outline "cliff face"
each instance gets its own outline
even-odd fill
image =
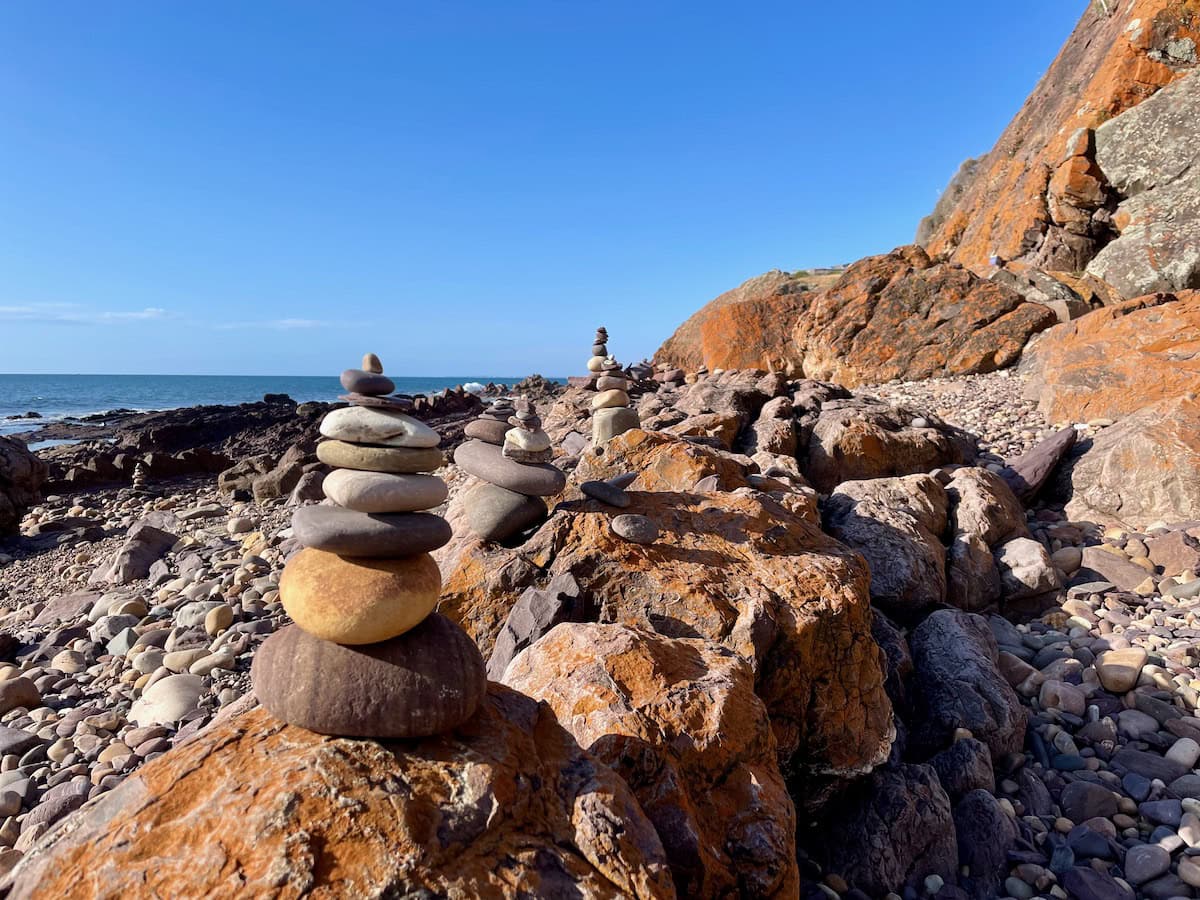
[[[956,176],[949,210],[940,202],[934,228],[918,233],[932,257],[947,253],[952,260],[974,268],[985,267],[992,252],[1040,268],[1080,272],[1117,233],[1111,219],[1120,197],[1096,163],[1094,129],[1147,99],[1196,65],[1200,23],[1200,0],[1097,0],[1089,4],[1073,34],[991,152],[977,164],[966,188]]]

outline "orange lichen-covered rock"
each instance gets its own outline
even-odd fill
[[[15,873],[11,898],[226,897],[495,896],[674,897],[674,890],[660,840],[624,781],[578,746],[545,706],[502,686],[492,685],[479,713],[453,733],[419,741],[383,742],[328,738],[275,720],[262,708],[229,717],[139,769],[96,805],[76,816],[34,848]]]
[[[717,474],[724,489],[729,490],[748,485],[745,476],[749,461],[707,446],[684,441],[675,435],[634,429],[619,435],[601,447],[584,452],[572,481],[605,480],[626,473],[638,473],[631,487],[636,490],[655,491],[690,491],[700,479]]]
[[[809,291],[795,291],[793,283],[786,283],[779,291],[768,296],[725,305],[713,310],[700,322],[700,344],[702,359],[709,368],[742,369],[760,369],[780,372],[789,376],[797,376],[801,373],[786,325],[803,315],[816,293]]]
[[[795,323],[793,335],[806,377],[852,386],[898,379],[915,380],[938,376],[988,372],[1014,363],[1029,337],[1055,323],[1055,314],[1045,305],[1025,302],[1014,290],[980,278],[965,269],[934,263],[919,247],[909,246],[853,264],[835,285],[814,299],[807,313]]]
[[[1022,364],[1032,375],[1028,391],[1039,400],[1040,409],[1050,422],[1087,421],[1100,418],[1119,418],[1158,401],[1200,390],[1200,291],[1184,291],[1174,295],[1150,295],[1096,311],[1046,332],[1030,348],[1028,361]]]
[[[1200,0],[1133,0],[1125,3],[1089,4],[1072,35],[992,151],[978,163],[964,191],[925,245],[932,255],[948,254],[954,260],[975,268],[985,268],[993,251],[1008,261],[1022,259],[1042,268],[1081,271],[1111,235],[1105,215],[1110,188],[1096,167],[1089,131],[1148,98],[1195,63],[1195,42],[1200,39]]]
[[[565,502],[527,543],[516,549],[468,547],[446,575],[440,612],[462,624],[488,656],[498,631],[523,590],[543,586],[559,573],[571,573],[598,621],[642,625],[672,637],[704,637],[723,644],[747,659],[755,671],[756,691],[769,712],[782,763],[800,775],[842,777],[868,770],[887,756],[893,734],[891,708],[883,687],[881,652],[872,639],[867,568],[862,558],[823,533],[816,524],[766,495],[742,491],[704,494],[629,491],[631,505],[622,512],[648,516],[659,528],[660,536],[652,545],[631,544],[612,533],[610,509],[594,501]]]
[[[549,704],[561,722],[584,748],[611,766],[629,784],[661,838],[680,897],[796,897],[799,890],[795,843],[796,814],[777,764],[775,743],[765,707],[754,693],[754,674],[747,661],[727,648],[708,640],[668,638],[646,629],[614,624],[561,624],[522,653],[509,666],[503,680],[512,687]]]

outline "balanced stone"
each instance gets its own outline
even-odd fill
[[[394,559],[376,558],[345,559],[335,554],[306,547],[289,559],[280,578],[279,595],[284,608],[296,624],[315,637],[344,644],[368,644],[394,637],[414,627],[436,607],[441,587],[441,578],[437,563],[427,554]]]
[[[365,513],[385,513],[408,512],[430,509],[444,502],[448,493],[446,485],[439,477],[421,474],[395,474],[344,469],[337,469],[327,475],[322,486],[326,496],[342,507]]]
[[[322,436],[342,441],[399,447],[418,448],[436,447],[440,441],[438,433],[422,422],[405,414],[360,406],[352,406],[331,411],[322,419],[319,429]]]
[[[445,462],[441,451],[435,448],[403,448],[362,445],[335,440],[326,440],[317,445],[318,459],[330,466],[380,472],[409,473],[427,472],[438,468]]]
[[[467,424],[464,429],[464,435],[469,438],[477,439],[490,444],[503,445],[505,435],[510,427],[507,423],[507,419],[502,421],[482,417]]]
[[[419,738],[452,730],[472,716],[487,691],[484,662],[474,642],[452,621],[434,612],[405,634],[383,642],[359,646],[343,646],[316,638],[293,625],[270,636],[255,653],[251,671],[255,694],[269,712],[283,721],[326,735],[382,739]]]
[[[587,361],[587,368],[589,372],[599,373],[603,371],[604,357],[598,356],[594,356]]]
[[[630,383],[627,379],[608,375],[601,375],[596,382],[596,389],[599,391],[618,390],[627,393]]]
[[[544,431],[536,430],[531,431],[520,428],[512,428],[505,433],[504,446],[529,452],[545,451],[551,449],[550,439]]]
[[[399,412],[411,412],[414,407],[412,400],[402,395],[386,396],[373,396],[355,393],[343,394],[338,398],[355,406],[392,410]]]
[[[455,462],[467,473],[514,492],[531,496],[551,496],[562,491],[566,483],[566,477],[562,471],[549,464],[527,464],[504,458],[502,448],[473,439],[462,444],[454,452]]]
[[[593,399],[591,405],[593,410],[597,410],[609,408],[628,407],[630,400],[629,395],[622,390],[605,390],[597,393]]]
[[[384,370],[381,361],[377,355],[373,353],[368,353],[363,356],[362,365],[362,371],[372,374],[382,374]]]
[[[302,546],[350,557],[401,557],[430,552],[443,546],[450,541],[452,534],[451,526],[440,516],[421,513],[384,515],[378,514],[371,515],[328,505],[315,505],[300,508],[292,515],[293,534]]]
[[[607,356],[607,347],[605,343],[597,343],[592,345],[592,356],[603,357]]]
[[[392,380],[381,374],[372,373],[357,369],[346,369],[339,378],[345,391],[370,395],[381,395],[390,394],[395,391],[395,386]]]
[[[618,435],[632,429],[640,427],[640,421],[636,411],[626,407],[613,407],[596,410],[593,415],[593,445],[598,446]]]
[[[652,520],[645,516],[633,514],[623,514],[615,517],[611,523],[612,532],[627,541],[640,544],[651,544],[659,537],[659,528]]]
[[[472,489],[464,499],[469,525],[476,535],[486,541],[501,541],[536,524],[546,517],[547,509],[545,502],[539,497],[521,494],[496,485],[484,482]]]

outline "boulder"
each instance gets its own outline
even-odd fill
[[[392,743],[328,738],[275,720],[262,708],[224,717],[192,739],[144,765],[103,798],[35,846],[14,872],[10,898],[57,896],[261,896],[288,892],[335,896],[567,896],[659,898],[675,896],[659,838],[627,786],[611,770],[588,754],[558,725],[548,707],[494,684],[476,716],[455,732],[431,738]]]
[[[1081,271],[1112,234],[1105,215],[1113,192],[1097,164],[1092,129],[1132,108],[1181,75],[1189,54],[1180,51],[1200,40],[1200,30],[1189,9],[1170,0],[1134,0],[1123,4],[1092,4],[1084,13],[1060,53],[992,149],[982,160],[952,208],[940,210],[941,222],[926,243],[930,255],[945,255],[970,268],[985,269],[993,252],[1005,260],[1071,272]]]
[[[914,666],[913,681],[915,714],[911,720],[913,743],[928,753],[933,753],[951,745],[955,728],[965,728],[989,747],[994,759],[1022,749],[1026,726],[1025,712],[1015,692],[998,670],[998,648],[987,621],[981,616],[956,610],[940,610],[931,614],[911,633],[910,640]]]
[[[976,467],[965,467],[953,471],[946,487],[946,494],[949,500],[949,525],[951,533],[978,536],[987,547],[992,548],[1010,539],[1029,535],[1023,507],[1006,482],[999,476],[985,469]]]
[[[890,892],[904,893],[907,886],[917,895],[924,894],[924,878],[935,874],[952,886],[957,880],[958,850],[950,802],[932,767],[924,765],[898,765],[879,769],[855,783],[829,805],[830,814],[821,822],[817,837],[827,870],[839,875],[854,887],[872,897],[881,897]]]
[[[1158,521],[1176,522],[1200,519],[1200,403],[1193,394],[1161,401],[1129,416],[1101,432],[1074,465],[1067,478],[1071,498],[1065,509],[1071,520],[1110,523],[1137,530]]]
[[[669,637],[705,638],[724,644],[749,660],[756,674],[756,690],[769,711],[782,762],[801,776],[838,779],[866,771],[887,757],[892,737],[891,709],[884,691],[881,652],[872,640],[867,569],[859,556],[823,533],[813,522],[764,494],[742,491],[702,494],[629,491],[630,513],[646,515],[660,527],[660,538],[650,547],[624,541],[610,531],[611,509],[593,500],[565,501],[527,543],[514,549],[470,543],[446,569],[440,611],[461,624],[488,655],[506,618],[525,588],[546,586],[555,576],[570,573],[599,621],[645,626]]]
[[[251,490],[257,502],[280,497],[288,494],[296,487],[304,473],[304,464],[311,459],[309,454],[302,445],[294,445],[288,449],[270,471],[251,480]]]
[[[1154,292],[1200,287],[1200,151],[1196,139],[1196,122],[1200,117],[1200,78],[1192,71],[1165,87],[1144,102],[1101,124],[1095,134],[1095,160],[1103,174],[1121,199],[1112,220],[1120,235],[1105,246],[1088,265],[1087,271],[1113,285],[1127,298]]]
[[[1085,422],[1100,418],[1118,419],[1155,402],[1174,398],[1195,390],[1200,383],[1200,291],[1184,291],[1177,294],[1150,295],[1099,310],[1071,324],[1050,329],[1033,344],[1027,359],[1022,361],[1022,369],[1030,374],[1027,392],[1050,422]]]
[[[802,471],[814,488],[824,493],[847,481],[925,473],[944,465],[972,463],[978,450],[969,434],[944,424],[931,415],[889,405],[869,398],[831,399],[823,403],[802,445]],[[929,427],[913,427],[916,419],[926,419]]]
[[[721,644],[701,639],[668,638],[646,629],[616,624],[561,624],[520,654],[506,670],[504,683],[548,704],[582,747],[610,766],[628,783],[661,839],[679,897],[795,897],[800,887],[795,845],[796,813],[778,768],[775,743],[764,704],[754,693],[754,675],[749,662]]]
[[[1024,504],[1031,503],[1056,470],[1060,462],[1076,443],[1077,433],[1072,426],[1058,431],[1009,463],[1000,474],[1016,497]]]
[[[870,593],[872,602],[892,614],[910,619],[946,598],[946,552],[938,536],[946,530],[948,501],[945,491],[935,478],[927,474],[848,482],[835,489],[824,505],[823,518],[827,532],[863,555],[870,569]]]
[[[177,535],[159,526],[169,523],[148,518],[139,521],[129,528],[124,542],[108,563],[97,568],[89,579],[89,583],[126,584],[149,575],[151,565],[160,559],[178,540]],[[168,527],[174,527],[174,523],[170,523]]]
[[[1080,583],[1093,582],[1109,582],[1120,590],[1131,591],[1145,581],[1148,572],[1125,557],[1104,549],[1100,546],[1084,547],[1081,556],[1081,567],[1076,571],[1075,580]]]
[[[495,640],[495,644],[487,665],[487,675],[490,680],[501,681],[508,666],[519,653],[536,642],[558,624],[571,621],[576,622],[583,621],[587,612],[578,584],[568,572],[555,577],[544,591],[531,587],[523,592],[510,612]]]
[[[671,435],[634,429],[617,436],[602,446],[593,448],[582,455],[573,480],[579,483],[589,480],[603,481],[628,472],[637,473],[637,478],[631,485],[632,490],[690,492],[699,480],[712,475],[718,476],[724,489],[731,490],[748,485],[745,476],[748,469],[756,468],[749,460],[714,448],[690,442]]]
[[[26,447],[25,443],[18,439],[0,436],[0,537],[17,533],[26,509],[41,500],[40,489],[49,476],[49,466]]]
[[[1002,597],[1007,601],[1021,600],[1054,591],[1061,587],[1061,579],[1042,543],[1029,538],[1019,537],[1008,541],[997,548],[994,554],[1001,580]]]
[[[1019,835],[1015,819],[1003,809],[989,790],[981,788],[969,792],[956,806],[953,813],[959,862],[965,872],[963,885],[973,896],[981,899],[999,897],[1001,882],[1008,867],[1008,853],[1016,843]]]
[[[918,246],[905,246],[883,255],[863,259],[849,267],[836,284],[813,299],[807,311],[793,324],[793,336],[805,376],[851,386],[884,382],[894,379],[913,380],[993,371],[1014,364],[1031,336],[1057,323],[1056,314],[1045,305],[1027,302],[1013,289],[982,279],[968,269],[935,262]]]

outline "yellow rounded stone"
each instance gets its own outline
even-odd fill
[[[588,371],[594,373],[599,373],[603,371],[604,357],[594,356],[588,360],[587,367]]]
[[[280,578],[279,594],[282,604],[297,626],[316,637],[342,644],[356,645],[375,643],[397,636],[416,626],[435,609],[440,595],[441,579],[437,564],[428,553],[393,559],[367,558],[347,558],[312,548],[304,548],[289,560]]]
[[[607,408],[613,408],[628,407],[630,403],[630,397],[625,391],[617,389],[610,389],[596,394],[593,399],[591,404],[592,410],[597,410]]]

